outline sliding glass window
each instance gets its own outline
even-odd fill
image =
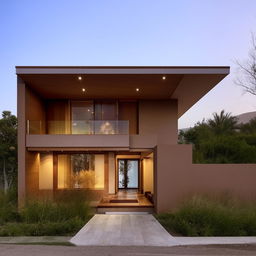
[[[117,134],[118,132],[118,121],[117,123],[118,118],[117,103],[116,101],[96,101],[95,104],[95,133],[98,134]]]
[[[93,101],[73,101],[71,104],[71,108],[72,130],[72,134],[93,134],[93,124],[92,120],[94,119],[94,110]]]
[[[129,134],[129,122],[133,123],[130,132],[136,134],[137,124],[137,112],[136,104],[126,104],[122,103],[120,108],[120,114],[119,118],[118,102],[115,100],[97,100],[93,101],[72,101],[71,106],[71,121],[72,134]]]

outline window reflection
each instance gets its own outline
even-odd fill
[[[71,112],[72,118],[72,134],[93,134],[93,124],[89,121],[94,119],[93,105],[93,101],[73,101],[72,104],[72,114]]]
[[[58,188],[61,189],[104,189],[104,154],[59,154],[58,157]]]
[[[122,159],[118,160],[118,174],[119,172],[118,180],[119,180],[118,184],[118,188],[120,189],[125,188],[125,189],[130,188],[138,188],[138,176],[139,164],[138,160],[131,160],[125,159]]]
[[[117,120],[117,105],[116,101],[97,101],[95,104],[95,120]]]
[[[96,101],[95,104],[91,101],[73,101],[72,104],[72,134],[116,134],[117,130],[117,105],[116,101]],[[93,112],[95,108],[95,113]]]

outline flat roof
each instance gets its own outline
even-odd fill
[[[155,68],[159,69],[164,68],[229,68],[229,66],[14,66],[17,68],[91,68],[89,69],[96,68],[121,68],[119,69],[126,68]]]
[[[58,98],[83,99],[104,98],[109,99],[113,98],[124,99],[153,99],[157,100],[164,99],[178,99],[178,114],[179,118],[183,114],[223,79],[229,74],[230,66],[16,66],[16,73],[23,81],[43,98],[55,99]],[[85,88],[86,93],[81,93],[82,88]],[[78,81],[78,76],[82,76],[81,81]],[[162,79],[164,75],[166,79]],[[139,92],[135,89],[139,88]]]
[[[200,74],[204,73],[211,74],[228,74],[231,67],[225,66],[16,66],[16,73],[19,74],[64,74],[62,73],[69,74]]]

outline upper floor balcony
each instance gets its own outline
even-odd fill
[[[75,148],[77,150],[86,148],[91,149],[95,148],[100,149],[112,148],[125,149],[129,149],[129,121],[121,120],[88,120],[80,121],[82,120],[74,121],[35,121],[27,120],[27,127],[26,146],[29,148],[54,148],[62,150],[63,148],[71,150]]]
[[[123,120],[111,120],[63,121],[34,121],[28,120],[27,124],[26,147],[33,151],[42,148],[46,148],[60,150],[77,150],[86,148],[91,149],[95,148],[104,150],[105,149],[114,149],[126,150],[132,148],[153,148],[157,143],[157,139],[156,135],[150,134],[144,135],[140,134],[129,134],[129,121]]]
[[[27,134],[54,134],[65,135],[69,134],[69,135],[73,134],[88,135],[129,135],[129,120],[90,120],[56,121],[37,121],[27,120]]]

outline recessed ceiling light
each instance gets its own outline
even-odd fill
[[[82,88],[82,92],[85,92],[85,88]]]
[[[163,76],[162,79],[165,80],[166,80],[166,76]]]
[[[137,93],[140,89],[138,88],[136,88]]]
[[[82,80],[82,76],[78,76],[78,80]]]

